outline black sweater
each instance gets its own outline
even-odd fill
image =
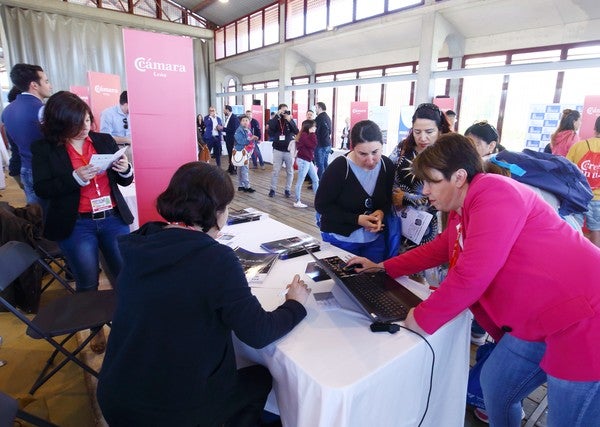
[[[137,425],[201,425],[209,412],[222,403],[235,380],[236,366],[231,331],[242,341],[255,348],[266,346],[286,334],[306,316],[303,305],[295,301],[287,301],[273,312],[266,312],[251,293],[240,264],[232,249],[217,242],[205,233],[175,228],[164,228],[164,223],[149,223],[136,232],[118,239],[125,264],[118,279],[118,303],[98,384],[98,400],[103,411],[115,415],[119,408],[132,408],[138,415]]]

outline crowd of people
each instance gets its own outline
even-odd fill
[[[474,314],[477,334],[489,335],[497,344],[480,372],[483,395],[490,424],[498,426],[520,426],[522,400],[542,383],[548,383],[549,426],[594,425],[600,417],[600,361],[594,348],[600,335],[600,290],[593,279],[600,270],[600,120],[595,122],[595,137],[579,141],[580,112],[565,109],[549,145],[552,156],[563,156],[575,164],[589,183],[590,203],[574,216],[588,228],[589,239],[568,223],[563,213],[510,173],[517,169],[497,159],[502,148],[498,131],[485,121],[470,125],[464,136],[455,131],[455,124],[436,104],[422,103],[414,111],[411,130],[388,157],[383,154],[384,140],[378,124],[365,119],[342,131],[342,144],[351,150],[328,164],[332,146],[332,124],[324,102],[316,103],[316,117],[312,113],[298,127],[286,103],[280,104],[266,125],[273,149],[273,167],[268,198],[277,196],[280,170],[285,166],[284,198],[291,198],[295,162],[298,170],[293,207],[306,208],[301,198],[303,180],[309,176],[315,196],[316,221],[323,240],[355,255],[347,262],[358,270],[383,269],[394,278],[446,266],[435,293],[409,312],[405,325],[424,335],[432,334],[467,308]],[[130,186],[134,176],[131,160],[125,153],[103,170],[91,163],[93,154],[111,154],[131,144],[127,92],[122,92],[119,104],[103,112],[99,132],[93,132],[94,116],[86,103],[73,93],[62,91],[55,93],[40,66],[17,63],[10,72],[16,95],[2,115],[8,140],[19,163],[18,175],[28,202],[42,205],[45,237],[58,243],[74,275],[77,293],[98,289],[99,252],[118,292],[118,304],[109,340],[99,333],[90,344],[95,352],[106,352],[98,386],[98,401],[109,424],[256,425],[271,387],[271,374],[262,366],[236,369],[231,333],[253,347],[261,348],[291,331],[306,315],[305,303],[310,291],[297,274],[289,282],[284,304],[267,313],[252,294],[234,250],[214,240],[227,221],[228,207],[236,194],[230,175],[237,175],[239,193],[252,193],[249,168],[265,167],[260,147],[263,131],[250,110],[240,117],[226,104],[222,120],[211,105],[208,115],[195,117],[200,161],[181,165],[156,203],[164,222],[150,222],[130,234],[133,217],[117,185]],[[402,236],[398,225],[417,212],[428,219],[419,238]],[[221,141],[228,151],[228,171],[221,169]],[[183,352],[174,350],[183,339],[192,347]],[[490,173],[498,165],[504,172]]]

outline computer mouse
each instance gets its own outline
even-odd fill
[[[356,264],[348,265],[347,263],[342,269],[344,272],[349,273],[355,273],[357,268],[362,268],[363,266],[362,264],[358,263]]]

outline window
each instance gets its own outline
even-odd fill
[[[304,35],[304,0],[288,0],[287,5],[286,14],[287,12],[286,21],[286,38],[290,39],[302,36]]]
[[[462,133],[471,125],[476,121],[487,120],[491,125],[497,126],[498,116],[504,76],[499,74],[497,75],[471,76],[463,78],[463,85],[459,126],[460,124],[459,132]]]
[[[359,101],[365,101],[369,103],[369,107],[381,105],[382,83],[372,83],[370,84],[361,84],[359,87]],[[359,79],[378,77],[382,77],[382,69],[374,70],[363,71],[359,72]]]
[[[359,20],[363,19],[384,13],[384,8],[385,0],[356,0],[356,20]]]
[[[224,28],[220,28],[215,31],[215,57],[217,60],[225,57],[225,53],[224,44],[225,31]]]
[[[240,53],[248,51],[249,41],[249,36],[248,34],[249,30],[248,17],[238,20],[237,25],[237,53]]]
[[[334,27],[351,22],[352,22],[353,18],[354,3],[353,0],[330,0],[330,12],[329,16],[330,20],[329,22],[329,26]]]
[[[488,67],[495,66],[501,66],[506,64],[506,55],[497,55],[493,56],[487,56],[481,57],[469,58],[465,60],[465,69]]]
[[[250,15],[249,21],[250,33],[249,37],[250,45],[250,50],[259,48],[263,46],[263,16],[262,11],[257,12],[257,13]]]
[[[413,6],[425,4],[423,0],[388,0],[388,11],[395,11],[400,9],[407,8]]]
[[[325,30],[327,26],[327,0],[307,0],[306,17],[306,34],[310,34],[318,31]]]
[[[597,67],[592,69],[577,69],[565,71],[564,76],[560,102],[563,104],[583,105],[584,101],[586,95],[596,94],[600,93],[600,80],[598,77],[600,71]]]
[[[530,52],[515,54],[512,55],[511,60],[511,64],[523,64],[556,61],[560,60],[561,50],[547,50],[549,51]]]
[[[225,55],[228,56],[234,55],[237,53],[236,48],[236,31],[235,24],[230,24],[225,27]]]
[[[267,45],[274,44],[279,42],[279,11],[278,4],[274,4],[264,10],[264,44]]]

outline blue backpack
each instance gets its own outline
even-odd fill
[[[491,161],[510,170],[513,179],[547,191],[555,195],[560,203],[558,214],[564,216],[575,213],[587,212],[589,203],[594,196],[587,180],[577,166],[564,157],[525,149],[521,153],[505,150],[495,155]]]

